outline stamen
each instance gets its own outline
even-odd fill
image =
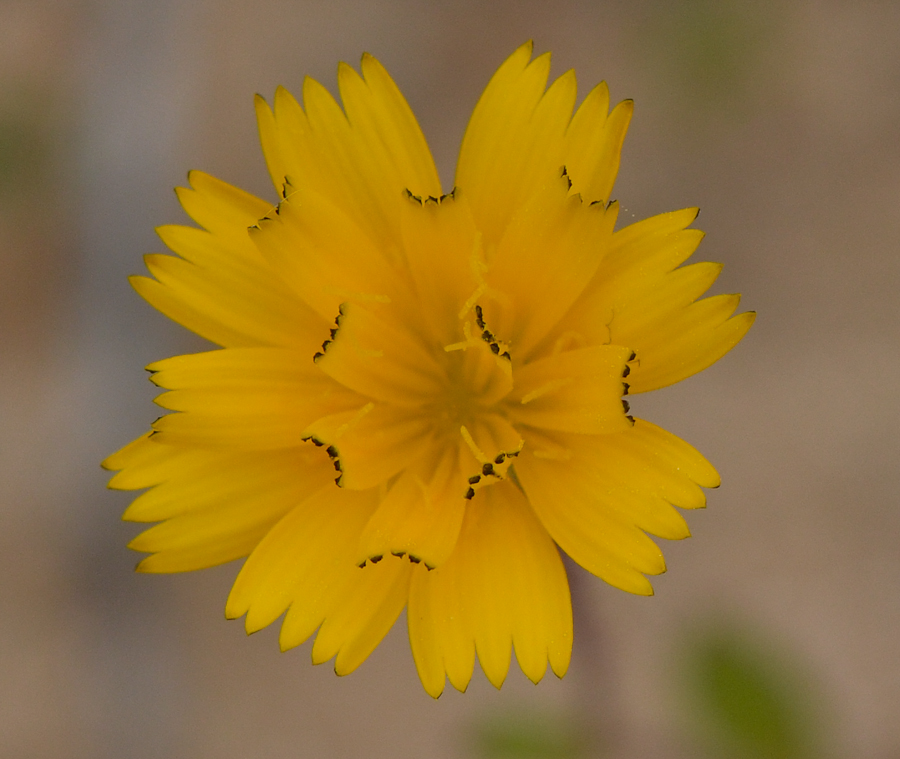
[[[471,328],[469,322],[464,322],[463,327],[464,334],[466,339],[460,342],[444,346],[444,351],[449,352],[459,350],[465,350],[477,342],[473,338]]]
[[[486,456],[474,440],[466,427],[462,426],[460,431],[464,440],[481,466],[480,473],[470,476],[467,481],[469,486],[464,496],[466,500],[472,500],[477,490],[494,482],[505,479],[515,458],[519,455],[524,446],[524,440],[520,439],[518,446],[514,449],[507,451],[502,451],[495,456],[493,460]]]
[[[460,320],[464,319],[469,312],[475,305],[478,300],[485,292],[487,288],[486,283],[482,282],[465,303],[458,316]]]
[[[582,333],[572,330],[565,332],[557,339],[551,352],[551,355],[556,355],[564,351],[583,347],[588,343]]]
[[[336,429],[334,436],[336,440],[343,436],[348,431],[358,424],[364,416],[373,410],[375,406],[374,402],[369,402],[359,410],[355,416],[350,420]]]
[[[537,388],[524,396],[520,401],[523,406],[538,398],[548,393],[556,391],[572,383],[572,377],[565,377],[552,380]]]
[[[464,425],[459,429],[464,440],[478,462],[482,464],[488,463],[491,461],[477,445],[466,427]]]
[[[560,446],[551,449],[547,448],[543,449],[533,449],[532,453],[536,458],[555,461],[567,461],[571,459],[573,454],[571,450]]]

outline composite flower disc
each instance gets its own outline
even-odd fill
[[[664,572],[664,559],[650,535],[677,540],[690,534],[678,508],[703,507],[703,487],[718,486],[718,474],[695,449],[657,426],[631,416],[623,396],[669,385],[708,367],[740,341],[754,319],[750,312],[734,316],[738,295],[700,298],[721,271],[716,263],[684,265],[703,235],[690,227],[696,208],[668,213],[616,230],[617,203],[609,201],[633,104],[626,100],[610,111],[606,84],[597,85],[576,109],[575,73],[567,72],[547,87],[549,54],[531,59],[531,44],[520,47],[495,73],[473,113],[463,141],[453,190],[444,195],[428,147],[409,107],[381,64],[366,54],[360,70],[339,66],[340,105],[317,82],[306,79],[301,103],[279,88],[272,107],[256,99],[263,152],[280,201],[274,205],[197,171],[178,198],[198,227],[163,226],[158,233],[175,255],[147,255],[151,277],[133,277],[134,288],[156,309],[220,347],[212,351],[162,360],[149,366],[165,414],[141,437],[105,460],[114,489],[146,489],[124,513],[127,520],[156,523],[129,544],[148,555],[137,567],[144,572],[183,572],[246,557],[225,608],[254,632],[284,615],[279,642],[288,649],[315,635],[313,662],[335,659],[335,672],[346,675],[366,659],[405,608],[414,660],[427,693],[438,697],[446,682],[465,690],[477,659],[490,682],[501,686],[514,649],[521,670],[536,683],[549,667],[561,677],[569,664],[573,614],[560,550],[606,582],[632,593],[652,594],[647,576]]]

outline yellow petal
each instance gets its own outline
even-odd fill
[[[205,229],[217,235],[231,235],[240,230],[245,230],[254,224],[271,210],[271,204],[201,171],[191,171],[188,176],[191,188],[176,187],[176,194],[184,209],[192,219]]]
[[[566,132],[565,166],[572,183],[572,191],[581,195],[585,202],[597,202],[606,204],[609,200],[619,167],[621,150],[633,110],[633,101],[627,100],[618,104],[608,116],[609,94],[606,84],[601,82],[588,94],[574,115]]]
[[[356,303],[346,303],[341,308],[332,337],[316,360],[316,365],[326,374],[346,387],[374,399],[407,407],[415,407],[432,400],[442,391],[444,380],[442,369],[435,358],[433,351],[428,351],[416,338],[415,333],[405,327],[400,316],[388,304],[377,309],[365,307]]]
[[[152,431],[130,442],[101,462],[101,468],[118,473],[111,478],[108,487],[115,489],[138,489],[156,484],[166,477],[163,472],[170,459],[171,447],[161,445],[151,439]],[[200,455],[205,462],[208,454],[202,451]]]
[[[152,484],[152,488],[135,499],[124,513],[123,520],[139,522],[161,521],[193,511],[204,510],[265,496],[268,491],[285,492],[285,498],[293,499],[291,505],[303,499],[307,493],[333,481],[332,470],[325,458],[310,446],[279,451],[249,452],[212,452],[154,443],[153,447],[165,453],[165,458],[154,467],[132,465],[118,476],[131,475],[132,483],[141,486]]]
[[[366,526],[359,543],[357,563],[390,555],[406,556],[414,563],[421,562],[432,568],[446,561],[456,543],[465,510],[465,496],[467,485],[461,469],[458,448],[436,445],[405,469],[381,501],[377,510]]]
[[[623,375],[632,351],[618,346],[599,346],[562,352],[514,369],[515,385],[507,406],[510,416],[514,423],[568,432],[591,434],[616,432],[631,427],[621,397],[625,392]]]
[[[421,441],[429,439],[433,423],[426,415],[385,404],[369,403],[359,409],[328,416],[315,421],[305,429],[303,434],[328,447],[329,454],[338,464],[340,475],[338,481],[341,487],[363,490],[387,481],[417,458]]]
[[[731,317],[741,300],[738,294],[715,296],[700,300],[687,307],[668,315],[668,320],[654,324],[652,330],[636,330],[632,333],[618,332],[614,323],[609,327],[616,341],[627,341],[638,354],[637,369],[629,379],[632,393],[644,392],[667,386],[700,372],[722,357],[742,339],[754,322],[756,312],[745,312]]]
[[[576,300],[594,275],[608,246],[617,212],[617,206],[586,205],[576,196],[569,196],[567,178],[556,172],[552,181],[548,179],[525,206],[516,213],[499,244],[495,256],[489,260],[488,284],[508,300],[500,299],[501,313],[497,321],[490,303],[485,304],[486,319],[497,327],[498,332],[511,342],[517,359],[527,360],[535,347],[555,326]]]
[[[240,334],[228,344],[246,344],[247,340],[292,346],[306,352],[313,352],[328,325],[302,304],[262,257],[248,235],[245,227],[237,228],[230,234],[214,234],[191,227],[168,225],[157,228],[157,232],[168,247],[194,266],[175,264],[173,269],[163,257],[150,257],[153,265],[161,265],[165,272],[184,273],[178,293],[184,293],[186,289],[200,296],[201,304],[182,297],[191,305],[202,308],[204,296],[210,303],[206,314],[214,329],[231,328]]]
[[[524,450],[515,463],[515,472],[538,516],[559,546],[582,566],[617,587],[639,594],[652,594],[652,588],[642,574],[658,574],[666,569],[660,550],[641,531],[646,530],[671,538],[687,537],[686,525],[669,504],[692,508],[704,506],[706,500],[697,485],[716,486],[719,478],[705,459],[686,443],[647,422],[638,419],[631,430],[613,435],[569,435],[528,433]]]
[[[399,183],[416,195],[440,195],[441,187],[431,154],[420,128],[407,102],[383,66],[372,55],[364,54],[361,62],[362,78],[349,66],[343,65],[339,68],[338,79],[342,100],[352,128],[359,141],[360,152],[368,156],[381,155],[389,171],[396,172]]]
[[[544,93],[550,65],[549,53],[529,62],[532,46],[530,42],[518,49],[498,70],[483,93],[469,122],[462,144],[456,175],[456,185],[468,196],[478,228],[483,232],[489,258],[492,249],[498,242],[516,210],[526,204],[533,191],[558,174],[564,164],[565,134],[575,100],[575,78],[572,72],[563,75]]]
[[[145,263],[156,280],[140,276],[131,277],[130,281],[137,292],[155,308],[199,335],[226,347],[261,345],[297,346],[308,350],[311,336],[318,330],[325,331],[327,322],[320,322],[300,300],[279,297],[281,283],[275,278],[270,278],[271,294],[266,283],[255,286],[224,266],[220,269],[204,268],[173,256],[153,254],[145,256]]]
[[[208,448],[249,450],[295,447],[303,443],[303,429],[322,414],[357,407],[365,401],[317,370],[310,358],[294,351],[266,348],[235,348],[167,359],[150,365],[155,383],[173,389],[157,398],[156,402],[165,409],[182,412],[161,417],[152,425],[164,442]]]
[[[471,676],[473,643],[487,679],[499,688],[507,675],[512,644],[524,673],[536,683],[543,677],[548,662],[559,677],[566,672],[571,651],[572,625],[570,600],[565,570],[553,544],[517,488],[508,482],[486,489],[483,504],[470,507],[460,539],[450,561],[432,572],[416,571],[410,592],[408,622],[414,658],[427,691],[436,698],[443,689],[445,671],[456,689],[464,690]]]
[[[418,310],[430,331],[429,337],[439,346],[447,345],[462,339],[461,317],[466,303],[476,290],[483,276],[480,269],[482,258],[480,238],[463,192],[440,199],[409,197],[402,206],[401,223],[404,254],[418,299]],[[411,322],[411,328],[418,329],[419,325]]]
[[[374,493],[342,490],[330,484],[307,497],[273,527],[248,558],[236,580],[226,604],[226,616],[233,619],[247,613],[245,625],[249,633],[271,624],[290,604],[292,618],[291,627],[281,634],[284,647],[299,644],[321,624],[345,589],[357,580],[360,570],[353,562],[356,542],[363,526],[376,506]]]
[[[401,194],[407,188],[413,192],[440,195],[440,185],[426,144],[407,104],[382,67],[369,56],[363,59],[364,80],[344,64],[339,69],[339,82],[349,119],[327,91],[314,80],[305,79],[303,91],[304,109],[282,88],[276,92],[273,126],[265,109],[259,108],[264,148],[274,182],[279,189],[284,177],[325,197],[349,211],[368,237],[379,245],[396,243],[398,214]]]
[[[277,194],[282,195],[288,171],[278,126],[273,112],[261,95],[256,94],[254,98],[254,104],[257,120],[257,125],[264,158]],[[263,214],[257,218],[262,218]]]
[[[548,351],[562,335],[579,335],[582,342],[589,344],[609,343],[609,325],[613,317],[628,305],[629,297],[635,293],[635,282],[651,293],[662,277],[687,259],[694,251],[704,236],[699,230],[685,229],[697,216],[697,208],[663,214],[635,223],[615,232],[609,242],[609,247],[590,282],[542,347]]]
[[[354,671],[370,654],[391,628],[407,602],[412,565],[395,557],[390,557],[384,561],[356,571],[356,579],[335,602],[333,609],[327,616],[318,633],[312,651],[313,664],[322,663],[336,656],[335,673],[342,676]]]
[[[717,264],[705,263],[677,268],[696,248],[703,236],[699,230],[684,229],[696,216],[696,209],[686,209],[639,222],[615,233],[591,283],[544,343],[544,348],[562,335],[576,335],[585,343],[610,342],[631,347],[637,355],[628,379],[631,393],[644,392],[674,383],[704,369],[727,353],[746,333],[755,317],[747,312],[730,319],[739,302],[739,295],[724,295],[693,302],[712,284],[721,267]]]
[[[389,302],[396,299],[397,279],[389,261],[367,235],[343,209],[322,194],[287,184],[287,198],[279,205],[278,211],[261,220],[256,228],[251,230],[250,238],[261,255],[300,298],[327,321],[332,321],[340,304],[346,301],[374,301]]]

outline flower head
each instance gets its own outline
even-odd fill
[[[453,191],[443,194],[430,152],[409,107],[380,63],[366,54],[359,73],[342,63],[338,76],[343,109],[316,81],[305,80],[302,105],[280,88],[272,108],[256,99],[263,152],[280,201],[276,207],[197,171],[178,198],[198,227],[164,226],[158,233],[175,255],[147,255],[151,277],[133,277],[135,289],[160,311],[221,348],[150,364],[164,414],[148,433],[106,460],[115,489],[149,488],[126,510],[125,519],[158,523],[135,538],[130,547],[150,554],[137,568],[151,573],[193,570],[248,556],[227,601],[226,613],[256,631],[284,615],[279,642],[287,650],[317,633],[311,655],[316,663],[334,658],[337,674],[349,673],[372,652],[405,607],[414,659],[426,690],[437,697],[448,680],[465,690],[477,656],[488,679],[499,687],[507,674],[512,648],[525,675],[537,682],[549,666],[561,677],[569,664],[572,630],[569,590],[558,547],[606,582],[633,593],[653,593],[646,576],[664,572],[663,554],[646,533],[677,540],[690,534],[677,509],[704,506],[702,489],[720,483],[714,468],[687,443],[630,414],[624,395],[663,387],[704,369],[733,347],[749,329],[753,314],[733,315],[739,296],[721,295],[697,301],[720,272],[716,264],[681,266],[700,242],[695,208],[666,214],[614,231],[618,204],[609,201],[633,104],[623,101],[610,112],[606,85],[595,86],[575,112],[575,75],[568,71],[547,88],[549,54],[531,60],[531,44],[520,47],[497,71],[475,109],[462,145]]]

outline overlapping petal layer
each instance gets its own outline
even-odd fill
[[[364,55],[360,75],[342,63],[338,73],[341,106],[320,84],[306,80],[301,103],[279,88],[272,108],[256,99],[262,147],[280,201],[274,206],[197,171],[178,198],[201,229],[167,225],[158,233],[175,255],[147,256],[151,277],[134,277],[134,287],[156,308],[221,348],[150,365],[165,413],[144,436],[107,459],[112,488],[149,489],[132,503],[124,518],[155,524],[130,545],[150,554],[138,567],[149,572],[184,571],[247,556],[225,609],[254,632],[284,615],[280,641],[285,650],[314,636],[313,662],[334,659],[338,675],[352,671],[368,656],[407,606],[410,642],[425,690],[437,697],[446,681],[464,691],[478,659],[489,681],[502,685],[514,650],[522,671],[536,683],[548,668],[562,677],[571,653],[572,615],[567,580],[557,547],[607,582],[634,593],[653,593],[647,577],[665,571],[661,550],[646,534],[676,540],[690,534],[677,508],[703,507],[703,487],[716,487],[719,476],[698,452],[669,433],[631,416],[622,395],[661,387],[700,371],[733,347],[751,325],[753,314],[733,316],[738,296],[701,297],[721,270],[717,264],[682,265],[701,240],[692,209],[663,215],[614,231],[618,207],[610,198],[633,105],[628,100],[610,111],[606,84],[593,88],[575,113],[576,77],[568,71],[548,87],[549,55],[532,60],[530,43],[517,50],[498,70],[475,109],[462,146],[453,192],[443,196],[434,164],[412,112],[380,63]]]

